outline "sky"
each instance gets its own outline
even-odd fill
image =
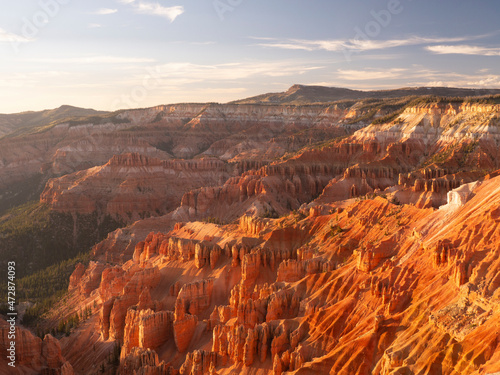
[[[0,114],[56,108],[65,105],[106,110],[149,107],[154,105],[185,102],[225,102],[270,92],[285,91],[294,84],[334,86],[365,90],[420,86],[443,86],[481,88],[500,88],[500,0],[172,0],[23,0],[15,1],[0,0],[0,92]]]

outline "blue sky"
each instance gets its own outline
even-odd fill
[[[179,102],[223,102],[268,92],[282,92],[295,83],[345,87],[357,89],[382,89],[412,86],[442,86],[500,88],[500,2],[495,0],[232,0],[22,0],[15,2],[3,1],[0,17],[0,113],[47,109],[66,104],[105,110],[142,107]]]

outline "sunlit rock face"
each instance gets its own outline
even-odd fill
[[[55,341],[49,338],[44,351],[36,339],[25,353],[29,368],[66,366],[62,354],[82,373],[91,373],[93,364],[79,361],[79,355],[103,351],[103,363],[116,342],[121,345],[117,367],[122,374],[328,373],[335,374],[401,374],[405,373],[484,374],[500,372],[497,328],[500,269],[498,253],[500,213],[500,177],[494,172],[497,161],[494,139],[483,125],[496,128],[498,107],[455,105],[423,105],[407,109],[389,122],[364,128],[353,135],[264,165],[255,164],[237,174],[228,169],[223,159],[232,155],[226,143],[211,147],[203,159],[192,161],[167,161],[138,154],[118,155],[102,167],[72,175],[63,189],[52,179],[46,190],[47,203],[55,205],[71,187],[93,190],[84,182],[102,176],[116,176],[118,189],[129,187],[128,176],[138,175],[138,181],[178,167],[179,176],[212,176],[214,169],[229,174],[227,180],[182,192],[177,209],[162,217],[142,220],[117,231],[93,248],[93,261],[87,266],[77,265],[70,279],[70,297],[63,310],[92,306],[90,321],[59,341],[61,357]],[[185,125],[192,129],[223,128],[217,109],[226,107],[209,107]],[[256,116],[270,127],[272,109],[259,107],[256,115],[243,108],[225,114],[244,121]],[[299,116],[295,123],[308,123],[315,110],[286,108],[287,116]],[[165,121],[172,107],[162,107],[158,121]],[[113,194],[81,203],[113,201]],[[45,362],[39,364],[30,353],[45,353]],[[137,193],[137,204],[149,204],[147,199]],[[193,152],[180,146],[175,152]],[[110,182],[95,183],[96,190]]]

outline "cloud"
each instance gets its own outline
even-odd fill
[[[253,38],[251,39],[265,40],[266,42],[256,44],[263,47],[285,49],[315,51],[322,50],[333,52],[349,51],[358,52],[374,50],[380,50],[399,47],[438,43],[442,43],[461,42],[470,39],[470,37],[444,38],[432,38],[414,36],[404,39],[378,40],[361,39],[335,40],[317,40],[287,39],[283,40],[264,38]]]
[[[317,50],[340,51],[345,49],[345,42],[340,40],[312,40],[290,39],[281,40],[272,38],[252,38],[250,39],[264,40],[265,42],[256,44],[259,46],[271,48],[285,49],[296,50],[303,50],[310,51]]]
[[[153,65],[145,69],[138,68],[138,72],[133,75],[129,75],[127,80],[121,80],[120,84],[128,86],[141,85],[145,79],[149,81],[154,81],[155,87],[168,88],[174,87],[179,90],[187,90],[188,85],[196,85],[196,90],[204,85],[208,85],[211,87],[224,87],[220,85],[237,85],[240,89],[243,81],[253,84],[258,79],[263,79],[267,81],[279,77],[291,77],[286,80],[294,81],[297,77],[310,71],[321,69],[323,67],[290,61],[272,62],[256,62],[243,62],[222,64],[208,65],[197,64],[188,62]]]
[[[458,54],[469,55],[492,56],[500,56],[500,48],[493,48],[476,46],[466,45],[438,45],[434,46],[428,46],[424,48],[436,54]]]
[[[136,13],[150,15],[159,16],[167,19],[172,23],[176,18],[184,13],[184,6],[178,6],[166,7],[157,3],[153,3],[137,0],[118,0],[119,3],[130,5],[134,8]]]
[[[405,39],[397,39],[381,41],[382,40],[350,40],[348,45],[348,49],[363,51],[383,49],[399,47],[419,45],[434,43],[452,42],[456,42],[463,41],[465,38],[427,38],[415,36]]]
[[[0,86],[4,87],[13,88],[19,88],[34,87],[40,82],[46,80],[53,80],[58,78],[72,76],[68,72],[60,71],[38,71],[40,72],[20,73],[12,73],[0,75]]]
[[[88,28],[101,28],[102,26],[101,24],[93,23],[91,24],[90,25],[89,23]]]
[[[500,75],[491,73],[489,73],[488,69],[482,69],[474,74],[465,74],[447,70],[443,71],[427,69],[417,65],[413,65],[411,69],[410,68],[404,77],[408,79],[407,84],[411,86],[439,86],[443,87],[486,88],[500,88]]]
[[[113,14],[118,12],[118,10],[116,9],[104,8],[102,8],[93,13],[99,15],[108,15]]]
[[[487,88],[500,88],[500,75],[488,71],[487,69],[468,74],[456,72],[450,69],[442,70],[429,69],[421,65],[414,64],[408,67],[385,68],[379,68],[375,69],[367,67],[359,69],[337,69],[335,74],[329,74],[329,80],[310,82],[309,84],[328,86],[347,87],[354,89],[368,90],[369,89],[389,89],[397,87],[430,87],[434,86],[441,87]]]
[[[445,79],[440,80],[417,82],[417,84],[426,86],[449,87],[477,88],[500,88],[500,75],[489,74],[491,75],[464,75],[455,79],[446,79],[445,77],[441,77]]]
[[[479,79],[475,81],[469,82],[467,84],[473,87],[492,87],[499,88],[500,86],[500,76],[498,75],[488,75],[490,76],[482,77],[478,77]]]
[[[233,88],[203,88],[196,90],[199,92],[206,94],[214,95],[217,94],[238,94],[243,93],[247,91],[247,88],[240,87],[237,87]]]
[[[157,60],[146,58],[123,57],[109,56],[83,56],[85,57],[61,58],[37,59],[31,59],[32,62],[53,64],[57,63],[64,64],[113,64],[136,63],[152,63]]]
[[[212,65],[204,65],[189,63],[169,63],[155,67],[158,76],[162,79],[169,80],[174,79],[179,80],[188,80],[192,82],[211,81],[215,82],[220,81],[235,81],[250,78],[257,76],[272,77],[294,76],[304,74],[309,71],[314,70],[321,69],[321,66],[313,66],[291,62],[256,62],[254,63],[246,62],[244,63],[232,63]]]
[[[189,42],[189,44],[194,45],[213,45],[217,43],[214,41],[198,42],[196,42],[192,41],[194,42]]]
[[[138,2],[136,6],[137,12],[139,13],[160,16],[166,18],[171,22],[172,22],[180,15],[184,13],[184,8],[181,6],[168,7],[164,7],[158,4],[146,3],[142,2]]]
[[[0,43],[8,42],[15,43],[25,43],[35,41],[32,39],[30,39],[14,33],[11,33],[1,28],[0,29]]]
[[[337,70],[339,79],[353,81],[369,80],[388,79],[400,78],[402,73],[407,71],[407,69],[392,68],[394,69],[378,70],[347,70],[339,69]]]

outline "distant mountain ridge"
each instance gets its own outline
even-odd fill
[[[415,96],[430,95],[450,97],[485,96],[500,94],[500,89],[478,89],[435,87],[412,87],[389,90],[383,90],[365,91],[334,87],[298,85],[297,84],[290,87],[286,92],[276,93],[269,93],[256,96],[231,102],[233,104],[285,104],[294,105],[320,103],[324,103],[345,100],[356,100],[372,98],[378,99],[389,98],[396,98],[408,96]]]
[[[500,95],[500,89],[478,89],[435,87],[410,87],[397,89],[366,91],[337,87],[313,86],[295,84],[286,91],[279,93],[269,93],[230,102],[226,104],[271,105],[294,105],[331,104],[337,102],[373,99],[377,100],[394,99],[424,96],[453,97],[478,97]],[[88,123],[97,124],[105,122],[121,122],[120,114],[123,110],[113,112],[96,110],[67,105],[63,105],[57,108],[39,111],[29,111],[11,114],[0,114],[0,138],[7,136],[11,137],[41,131],[56,124],[66,122],[72,125]],[[185,105],[188,103],[178,103],[174,105]]]
[[[58,108],[49,110],[35,111],[30,111],[12,114],[0,114],[0,136],[2,136],[22,129],[26,129],[48,125],[55,121],[62,120],[68,118],[75,118],[99,115],[107,114],[108,112],[76,107],[68,105],[63,105]]]

